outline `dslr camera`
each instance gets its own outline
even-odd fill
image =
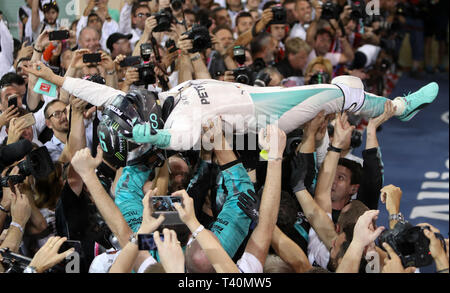
[[[165,8],[154,14],[155,17],[157,21],[157,25],[154,29],[153,31],[155,32],[159,32],[170,31],[170,28],[173,21],[173,16],[170,8]]]
[[[429,250],[430,240],[424,235],[423,230],[429,227],[412,226],[408,221],[399,221],[394,227],[393,229],[383,231],[379,237],[379,245],[385,242],[389,244],[400,258],[404,267],[408,267],[412,266],[417,267],[428,266],[434,261]],[[443,239],[441,234],[437,234],[438,238]]]
[[[271,20],[270,24],[286,24],[287,22],[287,14],[286,10],[283,6],[277,5],[272,7],[273,17],[272,22]]]
[[[153,51],[152,45],[148,43],[144,43],[146,44],[141,44],[140,48],[141,50],[141,63],[135,67],[139,68],[138,69],[139,77],[139,81],[135,82],[134,84],[138,86],[143,85],[148,86],[146,85],[152,84],[156,82],[156,78],[154,72],[154,64],[150,62],[150,58]]]
[[[180,10],[185,2],[185,0],[171,0],[170,3],[172,7],[173,10],[176,11]]]
[[[329,0],[322,5],[322,10],[321,19],[327,20],[334,19],[338,19],[339,15],[337,14],[339,13],[336,4],[335,4],[330,0]]]
[[[365,4],[364,0],[352,0],[351,3],[351,9],[350,18],[354,20],[364,19],[366,15],[365,10]]]
[[[187,35],[189,39],[193,40],[193,48],[188,51],[191,53],[199,52],[201,51],[211,47],[212,45],[211,38],[208,30],[205,26],[197,25],[199,24],[194,24],[191,29],[183,33],[183,35]]]

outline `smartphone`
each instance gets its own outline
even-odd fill
[[[23,120],[25,121],[23,128],[26,128],[35,124],[36,122],[35,118],[33,114],[34,113],[29,113],[25,115],[18,118],[17,119],[15,122],[16,123]]]
[[[13,105],[16,107],[17,107],[17,102],[18,96],[16,95],[11,95],[8,99],[8,108]]]
[[[61,246],[58,251],[58,253],[62,253],[66,251],[71,248],[74,248],[76,253],[80,254],[81,257],[82,253],[82,249],[81,242],[78,240],[66,240]]]
[[[181,197],[177,196],[153,196],[152,199],[152,207],[154,212],[177,212],[177,211],[174,206],[174,203],[178,202],[178,203],[182,204],[182,200]]]
[[[179,202],[182,206],[182,198],[178,196],[153,196],[151,200],[152,200],[151,204],[152,206],[153,212],[152,216],[156,218],[163,214],[165,218],[163,225],[180,225],[184,223],[181,220],[177,211],[174,206],[174,203]]]
[[[99,53],[93,53],[91,54],[84,54],[83,57],[83,62],[86,63],[97,63],[101,61],[101,54]]]
[[[139,56],[129,56],[127,57],[119,63],[120,67],[128,67],[140,64],[141,62],[141,57]]]
[[[55,40],[62,40],[69,39],[70,35],[68,30],[55,30],[57,31],[53,31],[49,32],[49,39],[50,41]]]
[[[138,249],[141,250],[155,250],[158,248],[157,247],[154,241],[153,234],[138,234]],[[164,239],[164,237],[161,233],[160,236],[161,241],[165,240]]]

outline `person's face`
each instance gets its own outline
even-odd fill
[[[132,53],[131,49],[131,45],[129,40],[127,39],[120,39],[115,43],[113,44],[114,50],[117,54],[122,54],[127,56],[131,54]]]
[[[217,39],[221,46],[226,49],[229,48],[230,44],[231,46],[233,42],[234,41],[231,32],[225,29],[220,29],[216,34]]]
[[[101,32],[102,30],[102,22],[100,18],[98,16],[94,15],[94,16],[89,17],[87,26],[92,28],[96,30],[97,31]]]
[[[17,64],[17,74],[23,77],[25,81],[25,84],[28,84],[28,73],[26,73],[23,69],[24,67],[28,67],[30,63],[30,61],[28,60],[24,60]]]
[[[48,11],[44,13],[45,18],[49,24],[53,25],[55,24],[58,17],[58,12],[54,9],[49,9]]]
[[[261,3],[261,0],[248,0],[247,3],[247,8],[250,9],[256,9],[258,8],[260,3]]]
[[[67,117],[67,113],[66,104],[62,103],[63,102],[59,102],[54,104],[47,109],[48,117],[49,117],[46,121],[46,125],[51,129],[54,131],[60,132],[67,133],[69,128],[69,122]]]
[[[231,27],[231,19],[226,9],[225,9],[218,11],[216,15],[216,25],[219,26],[224,25],[230,27]]]
[[[195,25],[195,16],[196,15],[188,13],[190,14],[185,14],[185,16],[186,24],[188,28],[193,26],[194,23]]]
[[[28,126],[30,127],[25,128],[22,133],[21,137],[25,139],[31,141],[29,142],[33,141],[33,137],[34,138],[32,126]]]
[[[141,30],[144,30],[145,26],[145,21],[149,16],[150,18],[151,13],[150,9],[146,6],[142,6],[137,9],[135,14],[132,18],[132,20],[136,27]]]
[[[254,22],[252,17],[241,17],[240,19],[239,17],[239,21],[236,27],[238,35],[240,35],[245,32],[252,28],[253,22]]]
[[[332,41],[328,34],[320,34],[322,35],[318,35],[315,41],[315,45],[314,47],[318,56],[323,56],[328,52],[331,45]]]
[[[297,15],[295,7],[295,3],[287,3],[289,4],[285,4],[284,6],[286,10],[287,16],[287,23],[292,24],[297,21],[298,16]]]
[[[171,185],[169,188],[172,192],[186,188],[186,182],[188,182],[189,168],[185,161],[183,159],[175,157],[171,157],[169,160],[170,176],[170,181]]]
[[[2,89],[1,90],[1,110],[4,111],[8,108],[8,100],[10,96],[17,95],[17,107],[20,108],[22,107],[22,96],[21,96],[18,88],[12,85],[8,86],[7,86]]]
[[[322,64],[316,64],[312,67],[311,72],[314,74],[320,72],[327,72],[327,71],[326,67]]]
[[[311,21],[311,15],[312,11],[311,6],[308,1],[299,1],[301,2],[297,2],[296,8],[296,12],[298,19],[299,22],[302,23],[306,23]]]
[[[334,181],[332,185],[331,193],[331,197],[332,201],[340,201],[348,198],[354,193],[355,189],[355,185],[351,185],[351,180],[352,172],[347,168],[339,164],[337,167]]]
[[[272,24],[270,27],[272,37],[278,41],[282,41],[286,35],[286,25],[282,24]]]
[[[226,0],[226,3],[231,7],[240,7],[241,5],[241,0]]]
[[[214,0],[197,0],[198,5],[202,7],[208,7],[211,3]]]
[[[100,48],[100,42],[99,35],[97,31],[93,29],[85,29],[80,36],[79,41],[80,49],[88,49],[92,52],[97,52]]]
[[[296,54],[289,54],[288,57],[289,62],[292,67],[293,68],[297,70],[302,70],[306,65],[308,57],[307,53],[303,50],[301,50]]]

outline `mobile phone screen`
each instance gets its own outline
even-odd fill
[[[15,96],[8,99],[8,107],[12,106],[13,104],[16,108],[17,106],[17,96]]]
[[[101,54],[99,53],[94,53],[92,54],[84,54],[83,57],[83,62],[86,63],[97,63],[101,61]]]
[[[174,206],[174,203],[179,202],[177,203],[182,203],[181,197],[173,196],[153,196],[152,198],[152,202],[153,212],[177,212],[177,211]]]
[[[157,249],[156,245],[154,241],[153,234],[138,234],[138,246],[139,250],[153,250]],[[161,233],[160,237],[163,242],[164,238],[164,237]]]
[[[58,253],[62,253],[72,248],[74,248],[77,253],[81,255],[82,253],[82,249],[81,242],[77,240],[66,240],[61,246],[58,251]]]
[[[53,31],[49,33],[49,40],[64,40],[69,38],[70,36],[69,31],[65,30],[59,30],[57,31]]]

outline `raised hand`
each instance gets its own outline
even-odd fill
[[[74,248],[71,248],[68,250],[59,254],[58,251],[61,246],[67,239],[66,237],[61,238],[57,236],[56,237],[52,236],[48,240],[38,251],[34,256],[32,260],[29,265],[35,268],[38,273],[42,273],[59,263],[64,259],[74,252]]]
[[[160,233],[157,231],[154,232],[154,241],[157,247],[161,263],[164,268],[166,273],[185,273],[185,260],[182,248],[181,249],[180,241],[178,241],[177,236],[175,231],[166,228],[163,229],[164,239],[163,242],[160,237]]]
[[[382,271],[382,273],[414,273],[416,269],[415,267],[409,267],[405,269],[402,264],[400,257],[399,257],[388,243],[384,242],[383,245],[389,257],[385,259],[384,264]]]
[[[103,156],[103,150],[99,147],[97,147],[97,154],[95,158],[92,157],[91,153],[89,148],[85,148],[76,152],[71,161],[71,163],[76,172],[82,177],[85,176],[90,176],[95,175],[95,169],[101,164]]]
[[[256,223],[258,223],[259,219],[259,210],[261,198],[259,197],[257,193],[250,189],[247,189],[247,194],[242,192],[240,194],[238,197],[239,202],[237,204],[240,209],[250,218]]]
[[[154,232],[163,222],[165,218],[164,215],[161,214],[157,219],[152,216],[153,211],[152,208],[152,197],[156,195],[157,191],[157,188],[154,189],[147,192],[142,200],[143,205],[144,207],[142,217],[142,222],[138,232],[138,234],[148,234]]]
[[[350,144],[351,136],[352,132],[355,128],[355,126],[351,126],[349,122],[348,121],[347,113],[342,114],[338,113],[336,118],[335,121],[336,121],[334,129],[333,140],[332,145],[337,148],[341,148],[341,149]]]

